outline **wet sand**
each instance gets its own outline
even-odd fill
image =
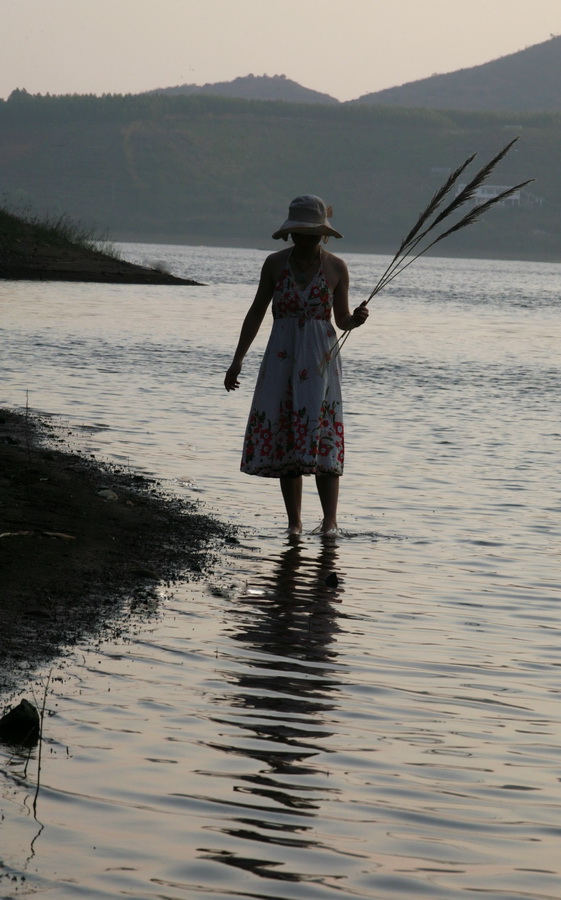
[[[201,513],[197,506],[166,495],[157,481],[72,453],[63,437],[45,418],[0,410],[0,661],[0,696],[31,675],[35,667],[58,654],[65,645],[71,645],[110,622],[121,629],[123,620],[157,602],[156,590],[164,583],[170,585],[179,576],[196,579],[210,566],[225,541],[236,541],[232,529]]]

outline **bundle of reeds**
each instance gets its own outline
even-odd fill
[[[476,195],[478,190],[499,163],[506,155],[519,138],[515,138],[477,172],[473,178],[450,200],[452,192],[464,172],[477,156],[476,152],[468,157],[459,167],[454,170],[432,198],[400,245],[397,251],[365,302],[367,304],[389,283],[432,247],[450,235],[478,221],[484,213],[533,181],[529,179],[506,189],[490,199],[471,207],[467,213],[461,215],[462,210]],[[325,357],[324,366],[339,352],[350,334],[350,330],[344,332]]]

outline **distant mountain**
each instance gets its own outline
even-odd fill
[[[155,89],[148,94],[187,95],[197,94],[221,96],[255,100],[282,101],[296,103],[329,104],[339,104],[338,100],[329,95],[306,88],[282,75],[268,76],[257,76],[250,74],[244,77],[240,77],[228,82],[207,83],[201,86],[192,84],[186,84],[173,87]]]
[[[561,36],[555,36],[549,40],[515,53],[478,66],[420,80],[365,95],[350,103],[441,109],[519,113],[526,112],[561,112]]]

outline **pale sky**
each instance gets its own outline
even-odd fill
[[[24,88],[31,93],[137,93],[159,87],[233,80],[237,76],[283,74],[301,84],[343,100],[429,76],[481,64],[561,34],[561,0],[0,0],[0,98],[6,99],[14,88]]]

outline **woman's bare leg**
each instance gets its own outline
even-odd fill
[[[302,476],[296,477],[280,477],[281,489],[288,518],[288,529],[291,534],[299,534],[302,530],[301,512],[302,498]]]
[[[324,533],[337,528],[337,511],[339,491],[339,476],[332,474],[316,474],[316,484],[324,516],[320,532]]]

